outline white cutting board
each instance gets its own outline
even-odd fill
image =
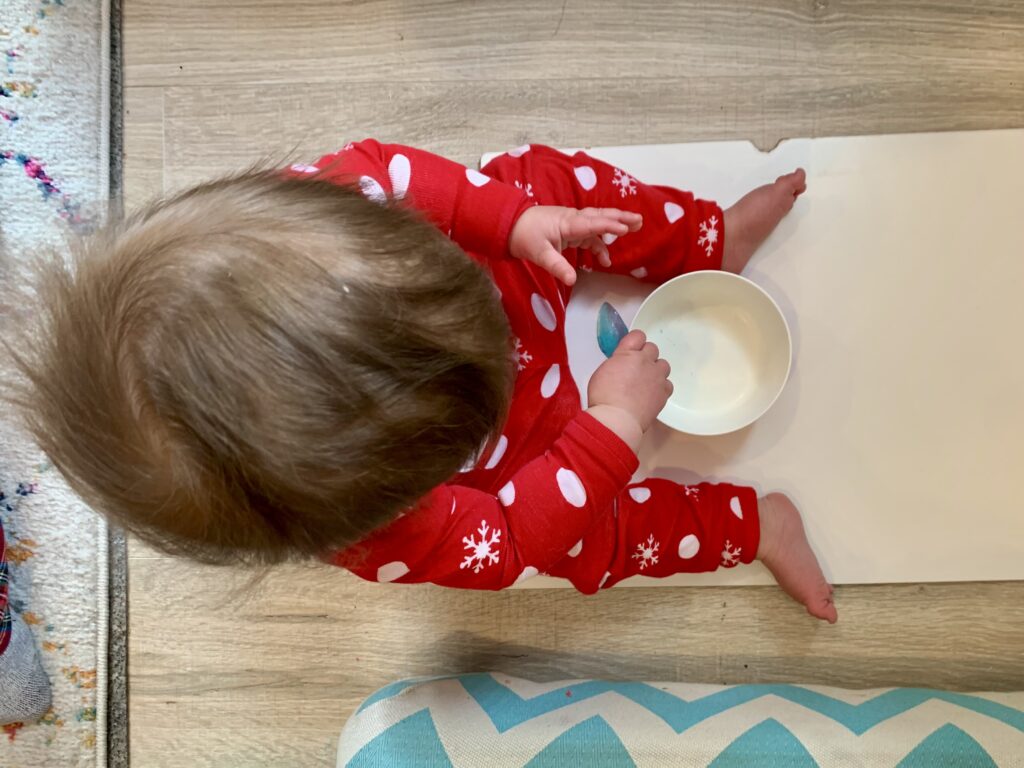
[[[799,166],[808,172],[808,190],[744,272],[779,302],[794,334],[794,369],[788,386],[770,413],[744,431],[723,437],[689,437],[657,425],[645,439],[638,476],[656,475],[686,482],[704,478],[752,484],[760,491],[783,490],[791,495],[803,512],[811,541],[833,583],[1024,580],[1024,129],[787,140],[767,154],[742,141],[591,149],[589,154],[619,166],[645,182],[681,187],[727,207],[747,191]],[[582,387],[602,358],[595,339],[596,310],[603,300],[611,301],[628,325],[649,288],[619,277],[585,275],[569,306],[567,322],[571,368]],[[772,583],[769,573],[757,565],[704,575],[627,580],[633,586]],[[567,586],[565,581],[535,578],[523,586]]]

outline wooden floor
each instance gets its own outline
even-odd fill
[[[462,2],[281,0],[125,0],[127,198],[131,208],[148,197],[258,160],[311,159],[347,140],[370,136],[420,146],[471,164],[482,151],[532,142],[577,146],[745,137],[768,149],[782,137],[1024,126],[1024,5],[1016,0],[891,2],[887,0],[806,0],[778,3],[587,0]],[[774,589],[619,589],[588,599],[563,589],[489,594],[363,584],[340,571],[317,567],[280,569],[254,585],[246,574],[177,563],[133,545],[130,570],[131,752],[134,766],[329,766],[340,727],[362,697],[389,681],[407,676],[494,669],[539,679],[588,676],[717,682],[792,681],[859,686],[907,684],[992,689],[1024,688],[1024,584],[845,587],[837,591],[842,623],[832,628],[811,621]]]

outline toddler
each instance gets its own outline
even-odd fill
[[[660,478],[631,483],[638,446],[671,392],[668,365],[641,332],[631,332],[589,381],[586,411],[568,368],[563,321],[577,269],[608,271],[657,284],[686,271],[723,268],[738,273],[806,187],[802,170],[752,191],[728,211],[685,192],[646,184],[581,152],[571,157],[535,144],[511,150],[479,172],[412,148],[367,140],[283,173],[255,171],[207,183],[147,209],[96,237],[68,265],[53,264],[41,282],[45,327],[24,367],[32,382],[30,419],[37,438],[79,493],[122,525],[159,548],[207,561],[276,562],[295,557],[322,557],[369,580],[499,590],[541,573],[567,579],[582,592],[593,593],[635,574],[658,577],[763,561],[786,591],[817,617],[835,622],[833,599],[792,502],[779,493],[759,499],[751,488],[705,483],[686,487]]]

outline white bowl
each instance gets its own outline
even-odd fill
[[[640,329],[659,347],[661,356],[669,362],[674,392],[657,419],[673,429],[696,435],[719,435],[736,431],[756,421],[773,405],[787,382],[791,366],[792,342],[788,326],[777,304],[764,290],[746,278],[722,271],[699,271],[680,276],[661,285],[644,301],[633,320],[632,329]]]

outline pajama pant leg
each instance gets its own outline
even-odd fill
[[[756,556],[760,535],[757,498],[753,489],[724,484],[702,484],[686,486],[662,479],[651,478],[631,485],[617,498],[609,515],[602,517],[569,553],[549,571],[549,575],[569,579],[581,592],[590,593],[612,586],[623,578],[637,575],[663,577],[681,573],[705,572],[752,562]]]

